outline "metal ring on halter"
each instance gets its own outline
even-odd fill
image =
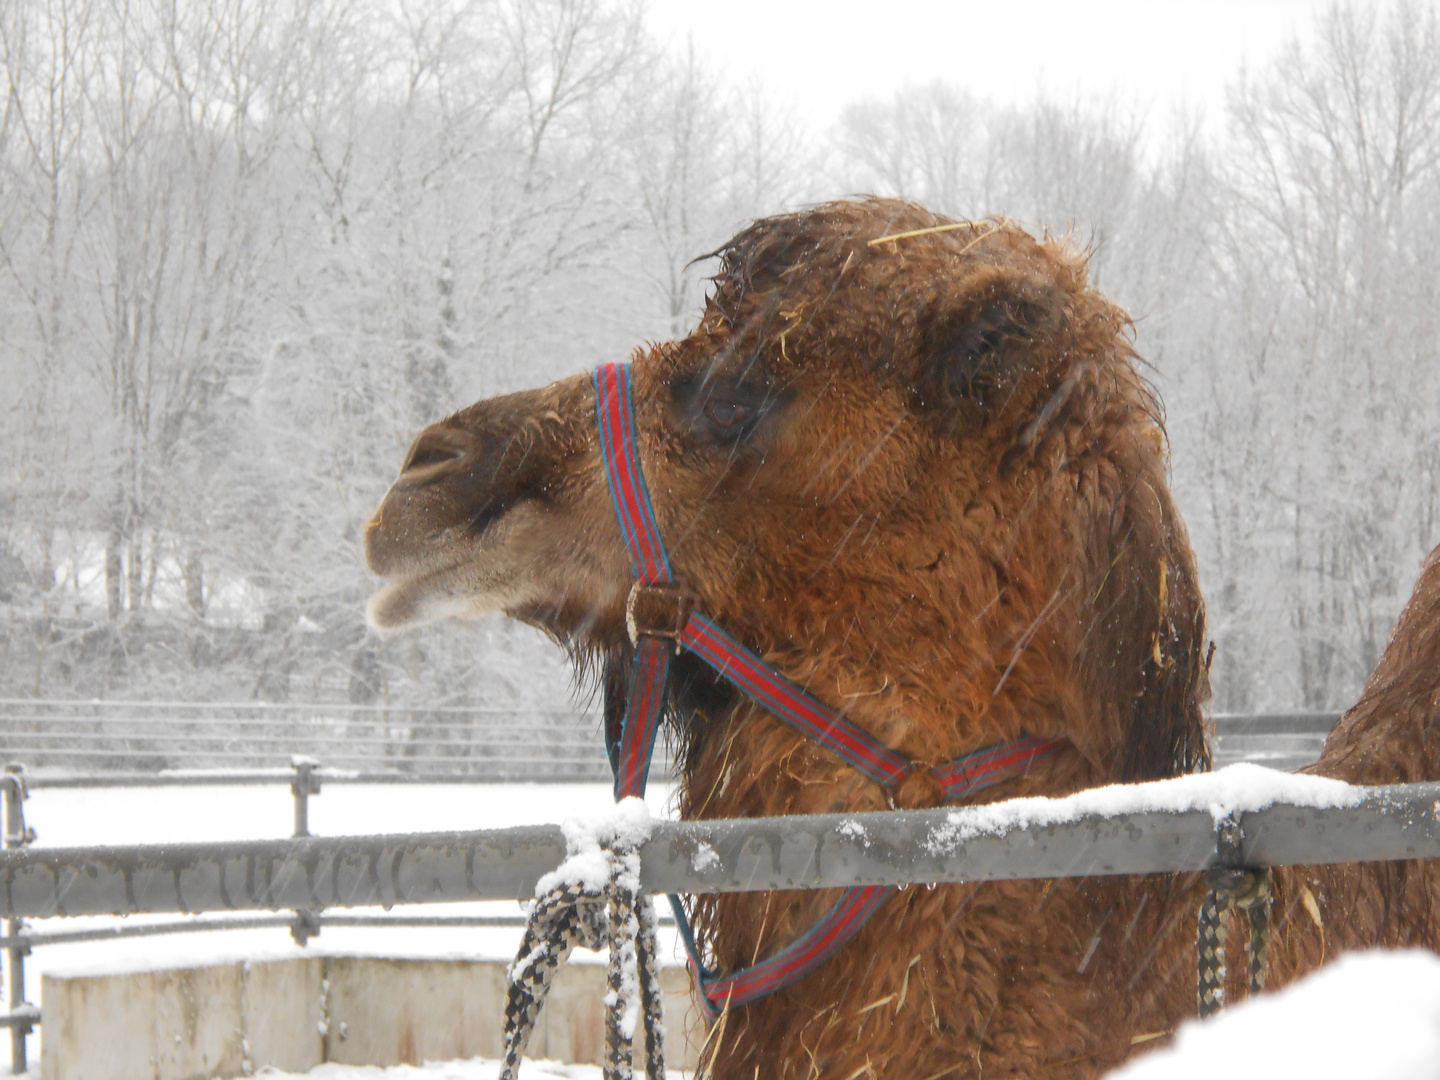
[[[627,597],[625,613],[627,633],[632,644],[638,645],[640,636],[658,637],[672,641],[679,653],[682,643],[682,638],[695,604],[695,597],[679,583],[659,582],[647,582],[636,580]]]

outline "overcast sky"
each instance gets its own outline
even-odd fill
[[[1164,121],[1177,105],[1201,106],[1214,118],[1223,107],[1225,85],[1245,63],[1263,63],[1328,5],[1327,0],[993,0],[981,3],[926,0],[873,0],[864,4],[802,0],[648,0],[651,26],[660,37],[681,45],[692,34],[698,52],[739,81],[757,73],[810,123],[827,128],[847,102],[861,96],[885,95],[904,84],[943,79],[1001,102],[1030,99],[1041,88],[1063,94],[1077,89],[1141,104],[1155,121]]]

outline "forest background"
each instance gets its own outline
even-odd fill
[[[1136,343],[1167,406],[1173,483],[1196,548],[1216,651],[1213,673],[1216,711],[1342,708],[1356,697],[1440,529],[1440,35],[1428,3],[1335,7],[1265,67],[1236,78],[1223,119],[1151,115],[1129,102],[1040,93],[1022,105],[998,105],[941,82],[847,105],[833,129],[809,130],[756,82],[732,82],[684,48],[656,44],[641,9],[606,0],[8,0],[0,12],[0,546],[0,697],[300,701],[533,708],[570,702],[570,675],[555,645],[504,620],[442,625],[382,641],[366,629],[360,532],[420,426],[478,398],[540,384],[686,331],[698,312],[713,262],[693,262],[753,217],[859,191],[905,195],[956,217],[1004,214],[1093,247],[1093,279],[1136,316]]]

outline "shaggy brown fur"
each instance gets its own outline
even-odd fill
[[[1413,783],[1440,779],[1440,551],[1438,547],[1426,560],[1415,589],[1361,697],[1331,733],[1321,759],[1305,771],[1360,784]],[[1276,935],[1281,944],[1270,964],[1273,977],[1286,982],[1345,949],[1369,946],[1440,945],[1440,862],[1392,862],[1296,869],[1276,873]]]
[[[1166,446],[1157,402],[1137,371],[1125,314],[1087,285],[1083,256],[1002,222],[955,226],[910,203],[868,199],[760,221],[727,243],[713,293],[693,334],[640,352],[633,360],[640,452],[670,557],[706,613],[800,684],[915,761],[932,764],[1026,734],[1065,739],[1063,751],[975,800],[1070,792],[1105,782],[1176,775],[1208,764],[1199,706],[1209,693],[1202,656],[1204,618],[1188,541],[1165,484]],[[1192,877],[1000,883],[908,890],[889,902],[845,949],[800,983],[725,1016],[707,1051],[720,1077],[1090,1076],[1129,1055],[1134,1035],[1167,1031],[1195,1010],[1193,939],[1199,885]],[[633,577],[600,464],[590,380],[581,375],[540,390],[479,403],[422,433],[366,536],[371,568],[392,581],[370,607],[377,626],[502,609],[607,662],[607,709],[622,708],[628,652],[622,606]],[[672,716],[684,748],[682,815],[705,818],[937,805],[940,789],[925,771],[887,792],[686,661],[672,691]],[[1283,876],[1276,963],[1283,979],[1317,962],[1319,936],[1300,891],[1308,881],[1322,920],[1343,925],[1341,899],[1365,917],[1353,934],[1331,929],[1331,946],[1431,934],[1428,908],[1385,909],[1422,875],[1384,870]],[[732,894],[696,903],[697,925],[718,966],[732,971],[790,942],[835,901],[832,893]],[[1389,728],[1377,721],[1372,771],[1398,779]]]

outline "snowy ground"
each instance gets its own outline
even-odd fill
[[[1238,1003],[1210,1021],[1189,1023],[1179,1031],[1174,1046],[1145,1057],[1111,1074],[1111,1080],[1209,1080],[1238,1070],[1255,1077],[1302,1077],[1306,1080],[1436,1080],[1440,1075],[1440,956],[1417,950],[1348,954],[1293,986],[1257,1000]]]

